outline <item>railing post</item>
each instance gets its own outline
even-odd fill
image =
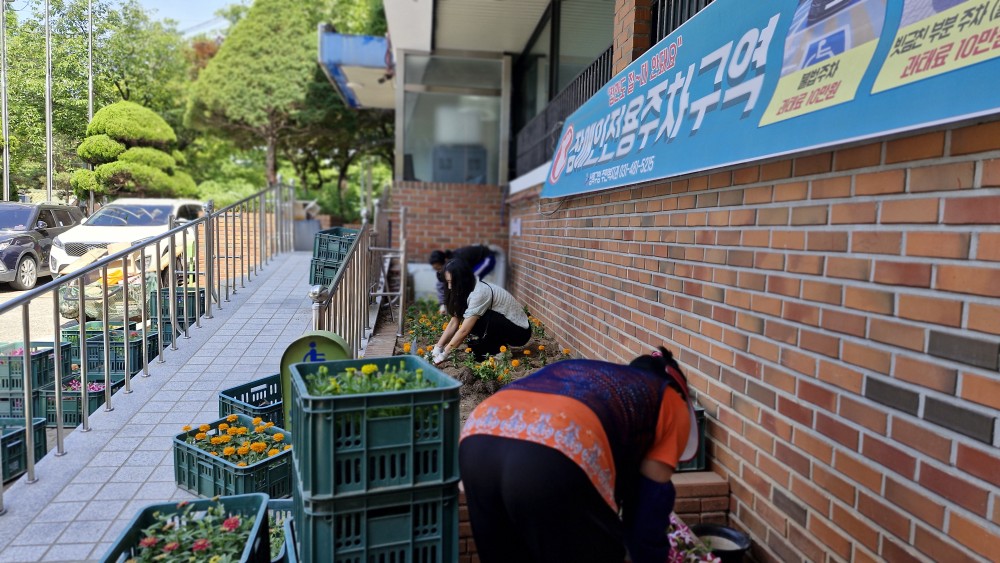
[[[62,348],[62,340],[60,327],[59,288],[53,289],[53,312],[54,342],[57,348],[55,367],[56,385],[54,386],[55,396],[56,422],[56,440],[57,444],[55,456],[59,457],[65,454],[63,434],[63,425],[64,427],[62,396],[63,392],[62,383],[63,374],[62,369],[63,365],[61,360]],[[2,501],[0,501],[0,514],[2,514]]]
[[[175,265],[176,249],[175,238],[172,234],[167,240],[168,258],[168,279],[167,283],[169,303],[169,317],[171,325],[171,350],[178,350],[176,343],[179,335],[179,324],[177,321],[176,290],[177,286],[176,281],[176,270]],[[174,215],[168,216],[168,228],[173,229],[176,225]]]
[[[33,483],[37,481],[35,476],[34,443],[34,431],[33,393],[32,376],[29,301],[22,304],[23,370],[23,393],[25,424],[25,436],[24,440],[27,476],[26,483]],[[58,347],[58,342],[54,342],[57,353],[57,362],[61,362],[61,351]],[[61,385],[61,381],[56,384]]]
[[[88,352],[86,342],[86,333],[85,329],[87,320],[85,305],[84,280],[82,276],[77,279],[78,295],[78,320],[79,340],[80,358],[81,388],[81,405],[89,405],[89,391],[87,385],[82,382],[88,382]],[[90,432],[89,415],[89,408],[81,408],[81,432]]]
[[[149,369],[148,343],[150,336],[147,327],[148,323],[152,321],[149,318],[148,304],[149,300],[148,297],[142,300],[141,307],[141,332],[143,340],[143,377],[149,377]],[[143,294],[148,296],[147,289],[147,262],[145,258],[145,246],[139,250],[140,261],[140,283],[142,287]],[[156,298],[159,298],[157,293]]]

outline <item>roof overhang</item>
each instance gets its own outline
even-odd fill
[[[395,105],[395,96],[393,84],[394,68],[394,57],[388,40],[382,37],[338,34],[331,26],[321,26],[319,33],[319,63],[331,83],[341,96],[347,106],[356,109],[393,109]]]
[[[518,54],[523,50],[551,0],[382,0],[394,48],[427,53],[444,50]]]

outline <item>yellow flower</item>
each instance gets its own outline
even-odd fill
[[[466,353],[471,353],[472,351],[471,347],[467,347],[465,350]]]
[[[509,374],[510,370],[509,368],[505,368],[503,374],[504,372],[504,376],[505,375]]]
[[[227,434],[231,436],[233,436],[239,434],[240,428],[236,427],[231,427],[227,429]]]
[[[562,351],[563,354],[565,355],[569,355],[570,353],[570,349],[568,348],[564,348]]]
[[[409,343],[404,343],[403,348],[403,352],[408,354],[411,350],[411,344]]]
[[[272,449],[267,452],[268,457],[272,457],[276,455],[281,452],[277,449]]]
[[[262,418],[260,417],[254,417],[252,421],[253,425],[256,425],[254,426],[261,424],[262,420]]]
[[[275,433],[272,437],[275,442],[279,442],[283,441],[284,437],[285,436],[281,433]]]
[[[211,436],[210,443],[213,445],[217,445],[220,443],[219,438],[220,437],[213,436],[212,438]]]
[[[231,414],[226,417],[226,421],[232,423],[232,422],[236,422],[238,420],[238,416],[235,414]]]
[[[420,356],[424,355],[424,350],[422,347],[417,349],[417,355],[421,355]]]
[[[501,346],[500,348],[500,352],[503,353],[505,353],[507,351],[507,347],[505,346]]]
[[[409,333],[411,335],[415,334],[414,333],[414,330],[410,330]]]
[[[246,467],[247,465],[248,464],[244,461],[241,461],[236,464],[239,467]]]
[[[223,449],[223,455],[229,457],[227,456],[231,456],[236,453],[236,448],[231,446],[229,446]]]
[[[495,367],[496,365],[496,363],[494,357],[491,356],[489,359],[489,362],[491,366]]]
[[[210,558],[208,563],[219,563],[220,560],[221,562],[221,556],[216,555],[211,558]]]
[[[207,432],[211,429],[210,425],[206,424],[203,424],[199,426],[199,430],[202,432]]]
[[[218,443],[222,444],[229,443],[232,439],[230,435],[226,434],[224,435],[220,435],[218,438]]]
[[[185,432],[187,432],[191,430],[193,428],[189,425],[186,425],[182,427],[182,431]]]
[[[212,451],[208,453],[211,455],[216,456],[220,455],[217,453],[219,452]]]
[[[204,440],[207,436],[204,432],[200,432],[195,435],[195,439],[199,441],[202,440]]]
[[[266,428],[270,428],[274,426],[275,424],[274,422],[270,421],[264,424],[265,429]]]
[[[545,350],[545,346],[543,345],[539,345],[538,348],[539,351],[543,351]]]
[[[247,455],[250,451],[250,447],[245,445],[242,445],[244,446],[240,446],[237,450],[238,455]]]
[[[378,366],[374,364],[366,364],[362,366],[361,371],[364,375],[370,375],[374,373],[378,372]]]
[[[526,355],[531,355],[531,350],[529,349],[525,349],[524,351],[523,349],[523,354]]]
[[[257,425],[254,429],[254,432],[258,433],[262,433],[266,430],[266,426],[262,425],[258,426]]]
[[[520,365],[520,361],[516,359],[513,359],[511,362],[511,366],[516,368],[517,367]]]
[[[221,432],[227,430],[229,427],[229,425],[225,423],[221,423],[220,425],[219,423],[218,430]]]
[[[239,427],[238,430],[238,434],[240,435],[244,435],[248,433],[248,428],[246,427]]]
[[[288,450],[292,448],[292,445],[288,444],[286,444],[283,449],[286,450]]]
[[[267,449],[267,445],[263,442],[255,442],[250,445],[250,449],[257,453],[262,453]]]

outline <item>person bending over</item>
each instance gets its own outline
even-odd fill
[[[685,378],[670,352],[661,347],[658,352],[638,357],[627,366],[595,360],[564,360],[508,384],[476,407],[463,427],[459,449],[460,474],[467,499],[471,526],[480,559],[485,563],[534,562],[621,563],[627,550],[633,563],[664,563],[671,550],[666,532],[676,495],[671,479],[679,462],[692,458],[699,447],[696,424]]]
[[[432,351],[434,363],[439,364],[454,350],[469,338],[468,344],[479,361],[499,352],[502,346],[523,346],[529,341],[532,334],[529,320],[522,307],[509,292],[498,286],[477,279],[468,263],[459,259],[453,259],[445,264],[443,271],[446,286],[445,299],[446,312],[451,317],[443,333]]]
[[[484,245],[471,245],[452,250],[435,250],[430,253],[429,262],[436,272],[438,281],[436,285],[439,304],[439,313],[444,314],[446,310],[445,301],[445,292],[446,286],[444,281],[443,272],[444,265],[451,259],[459,259],[465,261],[472,269],[475,276],[480,280],[493,271],[496,263],[495,255],[491,249]]]

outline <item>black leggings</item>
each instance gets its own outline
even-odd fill
[[[526,328],[520,327],[504,316],[492,310],[488,310],[485,314],[481,316],[472,329],[470,335],[478,337],[467,341],[479,361],[498,353],[501,346],[522,346],[530,340],[532,333],[530,326]]]
[[[617,515],[602,498],[581,468],[558,451],[542,445],[515,439],[474,434],[460,442],[459,459],[461,476],[467,500],[472,530],[479,557],[483,563],[622,563],[625,555],[622,525]]]

